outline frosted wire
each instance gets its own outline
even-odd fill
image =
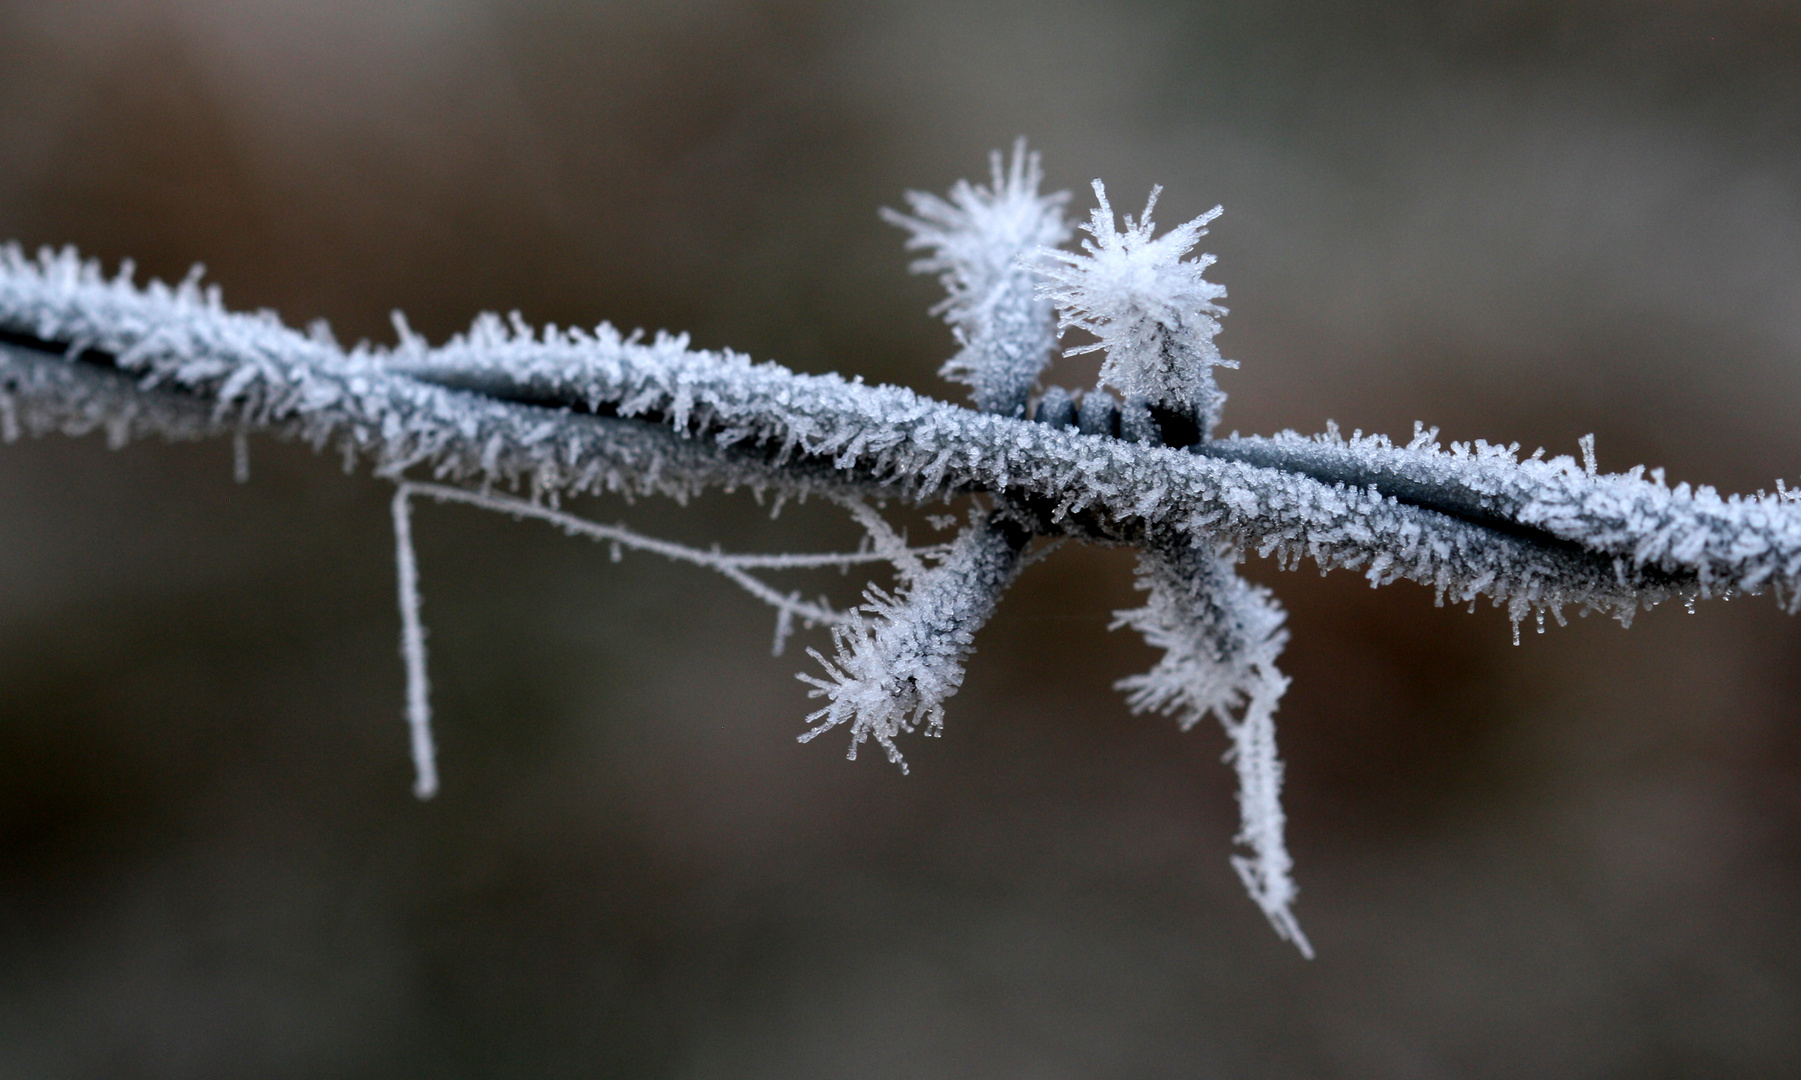
[[[551,521],[575,532],[710,567],[777,608],[777,648],[795,618],[833,623],[836,654],[810,682],[826,701],[805,738],[848,724],[855,747],[872,738],[899,764],[898,733],[941,729],[944,702],[962,683],[963,661],[1034,532],[1140,545],[1148,605],[1119,615],[1166,652],[1151,672],[1122,681],[1134,708],[1217,716],[1232,740],[1247,855],[1232,862],[1278,932],[1312,954],[1294,919],[1272,714],[1287,682],[1274,665],[1286,636],[1273,598],[1235,573],[1239,551],[1362,571],[1374,586],[1405,577],[1433,586],[1441,603],[1493,598],[1514,620],[1598,609],[1627,622],[1641,605],[1769,590],[1792,611],[1801,600],[1801,507],[1785,486],[1747,498],[1665,481],[1661,471],[1601,475],[1590,439],[1581,462],[1481,443],[1442,446],[1424,429],[1406,447],[1363,435],[1205,441],[1191,453],[1148,444],[1146,402],[1189,411],[1208,432],[1224,399],[1212,379],[1223,288],[1203,277],[1212,257],[1185,259],[1217,210],[1156,238],[1150,216],[1157,195],[1119,230],[1100,183],[1082,254],[1049,250],[1022,262],[1021,251],[1063,241],[1059,196],[1038,197],[1039,165],[1021,146],[987,189],[960,183],[946,200],[911,194],[912,216],[894,215],[950,292],[942,309],[963,347],[945,373],[971,385],[981,413],[836,376],[804,376],[728,352],[690,350],[686,337],[543,328],[484,314],[467,333],[433,349],[397,319],[398,347],[342,349],[326,331],[300,336],[270,314],[236,315],[197,280],[136,287],[127,266],[111,280],[67,250],[28,259],[14,246],[0,250],[0,328],[76,356],[90,350],[119,372],[0,346],[0,434],[104,430],[112,446],[150,433],[173,439],[232,433],[238,473],[248,472],[242,433],[260,429],[334,448],[396,480],[412,469],[484,487],[481,493],[403,483],[394,507],[409,723],[420,797],[437,788],[408,495],[427,494]],[[607,491],[686,498],[705,488],[745,486],[781,497],[822,494],[850,506],[899,576],[895,594],[870,589],[861,608],[843,615],[777,592],[746,571],[800,566],[812,557],[711,555],[561,514],[560,494]],[[1050,353],[1050,299],[1062,327],[1091,331],[1107,351],[1102,378],[1126,392],[1130,441],[1024,422],[1025,395]],[[865,500],[988,491],[995,506],[931,559],[899,541]],[[528,489],[528,500],[487,492],[495,482]],[[1040,296],[1026,289],[1034,266],[1049,279]]]
[[[437,350],[409,338],[395,352],[343,351],[286,329],[270,316],[233,315],[199,285],[136,287],[66,253],[29,262],[14,249],[0,252],[0,326],[106,350],[147,380],[211,399],[218,418],[281,431],[372,460],[383,476],[422,466],[444,478],[524,484],[539,492],[616,491],[686,497],[707,486],[760,486],[777,491],[859,490],[925,497],[955,490],[988,490],[1046,505],[1048,529],[1133,542],[1151,525],[1216,537],[1290,565],[1308,557],[1324,568],[1359,569],[1376,585],[1403,578],[1424,583],[1455,604],[1490,595],[1517,620],[1536,613],[1595,609],[1627,620],[1640,605],[1699,596],[1774,590],[1792,606],[1801,574],[1801,509],[1789,493],[1723,498],[1708,488],[1668,487],[1636,473],[1588,477],[1566,459],[1486,464],[1509,471],[1547,527],[1572,543],[1567,552],[1410,505],[1367,487],[1334,486],[1297,472],[1215,459],[961,409],[897,388],[795,373],[735,356],[689,350],[680,337],[638,343],[610,329],[536,332],[489,317]],[[153,435],[169,410],[133,407],[130,394],[104,393],[9,364],[15,416],[30,431],[82,426]],[[492,394],[530,396],[659,420],[677,433],[510,404]],[[1457,489],[1463,476],[1419,455],[1434,483]],[[1559,474],[1554,489],[1535,486],[1545,468]],[[421,377],[476,390],[475,395],[421,382]],[[738,445],[759,447],[756,454],[720,453]]]

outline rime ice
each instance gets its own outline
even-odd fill
[[[1040,270],[1046,281],[1037,291],[1057,303],[1059,329],[1077,328],[1093,334],[1099,341],[1065,350],[1067,355],[1106,350],[1100,378],[1130,396],[1193,415],[1203,435],[1218,422],[1224,399],[1211,374],[1214,366],[1237,367],[1235,362],[1223,359],[1213,339],[1227,310],[1216,302],[1225,296],[1226,288],[1203,277],[1215,256],[1205,254],[1191,261],[1183,258],[1207,232],[1205,226],[1222,212],[1218,207],[1155,238],[1151,215],[1162,188],[1154,188],[1138,221],[1128,214],[1121,232],[1101,180],[1092,184],[1099,204],[1083,228],[1091,237],[1082,241],[1083,254],[1047,248],[1040,250]]]
[[[1239,784],[1243,854],[1231,862],[1278,933],[1311,954],[1295,918],[1272,715],[1288,681],[1275,666],[1287,635],[1274,597],[1235,573],[1241,553],[1361,572],[1375,586],[1406,578],[1432,586],[1440,602],[1501,604],[1514,621],[1598,610],[1621,620],[1662,601],[1772,592],[1791,612],[1801,605],[1801,494],[1784,486],[1748,497],[1666,483],[1661,470],[1602,474],[1587,440],[1582,461],[1485,443],[1443,445],[1425,428],[1405,445],[1362,434],[1205,440],[1186,450],[1157,445],[1144,429],[1148,404],[1190,413],[1205,437],[1225,400],[1212,380],[1223,288],[1203,277],[1211,258],[1187,259],[1213,213],[1154,237],[1150,206],[1119,230],[1100,183],[1082,254],[1045,248],[1066,241],[1060,195],[1040,196],[1038,162],[1020,147],[987,187],[958,184],[946,199],[910,194],[911,216],[892,214],[949,292],[942,309],[961,347],[943,373],[970,386],[977,410],[833,375],[805,376],[731,352],[693,350],[685,337],[546,327],[484,314],[463,334],[432,347],[397,320],[397,347],[343,349],[325,329],[299,334],[270,313],[236,314],[194,276],[174,287],[109,276],[71,253],[0,251],[0,435],[103,432],[115,447],[137,437],[240,439],[247,430],[306,440],[400,483],[394,506],[409,720],[421,795],[436,785],[408,498],[431,497],[544,520],[581,536],[714,569],[776,610],[778,647],[796,622],[832,626],[835,654],[805,678],[824,702],[803,739],[844,726],[855,748],[872,739],[898,764],[900,735],[939,731],[978,631],[1023,565],[1034,535],[1137,546],[1146,605],[1117,616],[1164,653],[1152,670],[1120,681],[1132,709],[1174,713],[1185,728],[1210,713],[1226,728]],[[700,551],[563,514],[559,496],[597,491],[687,498],[705,489],[742,487],[781,498],[819,496],[844,504],[872,538],[867,550],[849,554],[732,555]],[[1096,334],[1106,381],[1129,395],[1123,409],[1097,388],[1076,409],[1065,391],[1046,390],[1041,424],[1024,419],[1028,393],[1050,357],[1058,324]],[[887,562],[898,584],[847,613],[772,588],[756,571]],[[934,500],[959,494],[987,500],[948,546],[908,547],[871,506],[885,499]]]
[[[883,218],[911,232],[908,249],[929,249],[933,254],[912,263],[914,273],[938,273],[948,296],[936,309],[952,326],[961,349],[939,372],[946,378],[969,385],[977,410],[1011,416],[1023,415],[1029,392],[1056,347],[1049,302],[1035,294],[1036,275],[1020,261],[1035,250],[1062,244],[1070,236],[1060,210],[1069,193],[1037,194],[1042,177],[1038,154],[1028,153],[1023,139],[1016,143],[1010,164],[1004,172],[999,151],[992,154],[990,188],[957,181],[946,200],[927,193],[908,192],[911,216],[885,209]]]
[[[1122,679],[1116,686],[1126,692],[1133,712],[1153,711],[1175,715],[1185,732],[1209,712],[1221,723],[1233,745],[1227,756],[1237,771],[1242,825],[1236,841],[1250,847],[1252,854],[1231,859],[1249,892],[1278,933],[1311,959],[1312,948],[1289,909],[1296,894],[1284,838],[1285,817],[1279,800],[1283,768],[1276,754],[1274,712],[1289,683],[1275,664],[1289,636],[1282,626],[1286,616],[1269,591],[1238,576],[1231,551],[1169,539],[1140,554],[1137,587],[1150,593],[1145,607],[1115,613],[1115,625],[1137,629],[1149,644],[1165,652],[1150,672]]]

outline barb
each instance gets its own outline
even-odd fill
[[[1303,956],[1312,959],[1312,948],[1290,908],[1297,893],[1284,837],[1285,817],[1280,800],[1283,768],[1277,753],[1273,715],[1290,682],[1275,665],[1290,635],[1282,626],[1287,616],[1268,589],[1250,583],[1237,573],[1233,551],[1201,548],[1171,538],[1140,553],[1136,588],[1150,593],[1145,607],[1116,612],[1110,628],[1129,627],[1143,633],[1146,643],[1165,652],[1149,672],[1120,679],[1114,686],[1126,692],[1132,712],[1174,714],[1185,732],[1209,713],[1216,717],[1233,743],[1226,756],[1238,775],[1241,827],[1236,840],[1252,849],[1250,856],[1233,856],[1233,866],[1279,936],[1294,943]]]
[[[936,273],[948,296],[932,310],[952,325],[961,350],[939,370],[942,377],[971,386],[971,398],[979,411],[1010,416],[1023,416],[1029,393],[1055,349],[1054,316],[1049,302],[1035,295],[1035,273],[1021,261],[1039,247],[1061,245],[1070,235],[1061,213],[1069,192],[1039,196],[1042,171],[1038,153],[1028,152],[1024,138],[1018,140],[1006,167],[998,150],[991,155],[991,183],[986,187],[958,181],[948,199],[912,190],[906,196],[913,215],[883,209],[883,219],[910,232],[907,249],[931,252],[910,266],[915,273]]]
[[[927,736],[941,734],[945,700],[957,693],[964,678],[963,660],[973,649],[973,638],[992,613],[1001,593],[1017,572],[1026,536],[1016,527],[983,516],[961,531],[942,563],[906,580],[901,597],[873,587],[866,590],[864,604],[833,630],[835,657],[828,659],[812,648],[807,651],[825,669],[825,679],[803,672],[796,677],[813,688],[808,696],[826,699],[826,704],[806,718],[811,727],[798,739],[804,743],[840,725],[850,724],[851,742],[847,756],[854,761],[861,743],[873,738],[895,765],[908,769],[894,738],[923,727]]]

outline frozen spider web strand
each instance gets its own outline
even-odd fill
[[[797,593],[782,593],[746,571],[839,568],[906,559],[916,564],[921,557],[943,552],[945,545],[859,552],[740,554],[700,549],[644,535],[621,525],[607,525],[519,497],[426,482],[406,481],[400,487],[409,496],[425,496],[440,502],[454,502],[520,518],[529,518],[555,525],[564,532],[712,570],[727,578],[757,599],[777,609],[779,616],[790,623],[797,617],[806,626],[841,623],[846,616],[826,605],[802,600]]]
[[[431,798],[439,790],[435,746],[432,732],[425,634],[420,614],[421,600],[418,584],[417,561],[412,537],[410,491],[403,483],[391,500],[395,539],[399,605],[402,624],[402,652],[406,674],[406,716],[409,728],[411,756],[415,770],[414,794],[422,800]]]
[[[401,481],[392,500],[399,606],[402,628],[401,648],[406,674],[406,709],[415,774],[415,794],[422,799],[432,798],[439,786],[431,721],[429,677],[415,547],[412,534],[411,499],[419,496],[547,522],[569,533],[715,570],[779,612],[774,652],[777,656],[797,617],[805,626],[843,624],[846,615],[823,604],[801,600],[798,593],[782,594],[746,571],[753,569],[783,570],[845,567],[904,558],[917,567],[920,556],[941,553],[944,545],[869,552],[753,555],[705,551],[643,535],[621,526],[605,525],[517,497],[425,482]]]
[[[1193,260],[1183,258],[1207,232],[1205,226],[1222,212],[1220,206],[1155,238],[1152,215],[1161,188],[1153,188],[1140,219],[1127,215],[1121,231],[1100,179],[1092,182],[1098,203],[1083,231],[1082,254],[1044,247],[1035,254],[1038,271],[1046,280],[1037,290],[1057,305],[1059,330],[1080,329],[1095,335],[1097,342],[1064,350],[1067,356],[1105,349],[1100,378],[1130,396],[1192,416],[1203,437],[1217,424],[1225,398],[1212,377],[1211,368],[1238,366],[1222,357],[1213,339],[1227,310],[1216,302],[1227,294],[1224,286],[1203,277],[1216,258],[1206,253]]]
[[[851,741],[847,756],[854,761],[862,743],[873,738],[904,774],[908,768],[894,739],[923,727],[927,736],[941,734],[945,700],[958,692],[964,677],[964,660],[973,649],[973,636],[991,615],[1001,593],[1017,572],[1027,533],[985,516],[965,526],[939,564],[924,571],[898,597],[872,586],[865,593],[865,603],[833,630],[835,656],[829,660],[814,649],[807,650],[825,669],[824,679],[804,672],[796,676],[813,687],[810,697],[827,699],[827,704],[806,718],[814,726],[798,738],[803,744],[838,726],[849,724]]]
[[[1284,613],[1269,591],[1238,575],[1231,551],[1210,543],[1198,547],[1181,538],[1171,537],[1140,554],[1138,587],[1150,593],[1145,607],[1118,612],[1113,626],[1137,629],[1149,644],[1165,652],[1149,672],[1118,681],[1133,711],[1174,714],[1185,732],[1209,712],[1218,719],[1233,744],[1227,755],[1237,774],[1241,827],[1236,839],[1251,850],[1250,856],[1233,856],[1232,865],[1278,934],[1312,959],[1313,950],[1290,910],[1296,893],[1284,837],[1285,817],[1280,801],[1282,766],[1276,751],[1274,713],[1288,683],[1275,664],[1288,639]]]
[[[907,248],[931,252],[911,265],[915,273],[937,273],[948,295],[935,309],[953,328],[961,350],[941,368],[940,376],[969,386],[977,410],[1009,416],[1023,416],[1030,390],[1056,350],[1051,303],[1037,294],[1035,272],[1022,260],[1034,251],[1063,244],[1071,234],[1061,212],[1069,193],[1038,194],[1043,175],[1038,154],[1028,152],[1021,138],[1005,168],[999,150],[991,155],[991,186],[985,187],[958,180],[946,199],[918,191],[906,193],[912,215],[884,209],[883,219],[910,232]]]

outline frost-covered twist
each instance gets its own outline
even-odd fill
[[[1669,581],[1692,581],[1683,591],[1685,599],[1768,591],[1791,614],[1801,609],[1801,512],[1801,492],[1777,478],[1772,491],[1723,495],[1709,485],[1668,484],[1664,470],[1637,466],[1623,473],[1601,473],[1592,436],[1580,440],[1581,462],[1570,456],[1547,457],[1542,449],[1522,459],[1520,444],[1440,443],[1438,429],[1416,424],[1414,437],[1402,446],[1381,435],[1342,435],[1334,425],[1316,437],[1286,431],[1272,437],[1233,437],[1196,446],[1195,452],[1313,477],[1327,483],[1379,490],[1415,504],[1504,531],[1531,531],[1609,559],[1617,567],[1660,573]]]
[[[1166,525],[1191,535],[1212,535],[1286,564],[1306,557],[1326,568],[1360,569],[1377,585],[1404,578],[1426,584],[1451,603],[1491,596],[1516,620],[1553,609],[1600,610],[1627,620],[1639,606],[1701,594],[1688,546],[1654,562],[1574,538],[1568,543],[1533,525],[1511,531],[1372,486],[1316,479],[1305,469],[1222,460],[1207,443],[1196,454],[975,412],[894,387],[869,387],[834,376],[800,375],[738,356],[689,350],[681,337],[635,342],[611,329],[530,332],[489,316],[441,347],[399,350],[388,370],[494,397],[580,407],[659,420],[724,445],[762,447],[774,463],[807,459],[827,461],[839,475],[899,494],[928,498],[956,491],[985,490],[1042,510],[1035,526],[1044,532],[1139,543],[1148,527]],[[1744,553],[1749,562],[1717,565],[1712,590],[1779,588],[1792,596],[1801,566],[1801,508],[1758,503],[1783,522],[1770,532],[1772,547]],[[1678,494],[1664,528],[1723,530],[1729,547],[1733,516],[1701,517],[1693,492]],[[1461,493],[1458,476],[1445,471],[1442,485]],[[1567,457],[1546,464],[1566,469]]]
[[[320,324],[304,335],[284,325],[272,312],[242,313],[226,310],[217,287],[201,287],[197,273],[173,288],[158,281],[134,284],[129,261],[113,277],[68,249],[26,257],[15,245],[0,245],[0,346],[15,346],[0,351],[0,427],[9,440],[25,432],[106,430],[114,446],[146,434],[180,438],[262,431],[335,448],[349,466],[365,459],[384,477],[424,468],[439,478],[527,487],[534,496],[611,492],[687,498],[707,488],[754,487],[795,495],[845,488],[845,480],[820,461],[772,465],[765,454],[734,453],[714,442],[684,438],[667,427],[530,407],[431,384],[396,371],[393,353],[361,344],[346,352]],[[423,346],[398,317],[404,353]]]

